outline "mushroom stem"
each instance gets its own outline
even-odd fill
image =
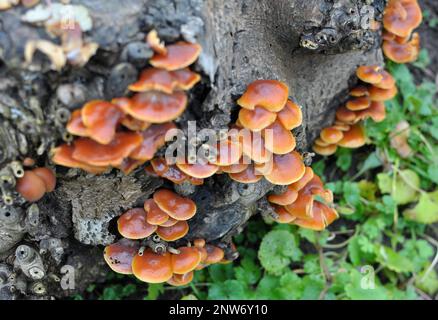
[[[169,246],[170,247],[167,247],[168,252],[172,253],[173,254],[177,254],[177,255],[181,253],[180,250],[174,248]]]
[[[138,255],[141,256],[143,256],[143,254],[146,248],[145,246],[141,246],[138,251]]]

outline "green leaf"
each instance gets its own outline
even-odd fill
[[[418,274],[416,278],[415,285],[416,287],[430,295],[435,295],[438,291],[438,276],[435,270],[433,269],[429,270],[427,274],[426,273],[428,268],[425,269],[425,270]]]
[[[437,184],[438,184],[438,164],[433,164],[429,166],[428,169],[427,174],[428,172],[428,177],[434,182]]]
[[[405,210],[404,215],[406,219],[421,223],[427,224],[431,224],[437,222],[438,222],[438,190],[431,193],[423,193],[420,197],[418,204],[414,208]]]
[[[336,164],[342,171],[346,172],[351,167],[352,161],[352,151],[351,149],[343,148],[338,148],[338,150],[336,153],[336,155],[337,159]]]
[[[350,283],[345,286],[345,291],[348,297],[353,300],[385,300],[389,299],[386,289],[377,282],[377,278],[374,277],[374,273],[370,267],[369,271],[368,269],[362,273],[354,269],[350,273]]]
[[[422,49],[419,54],[418,60],[414,62],[413,65],[421,69],[424,69],[430,64],[431,60],[429,56],[428,52],[426,49]]]
[[[143,299],[148,300],[156,300],[159,296],[161,294],[164,292],[164,285],[162,284],[149,284],[148,287],[148,295]]]
[[[277,275],[281,274],[284,269],[289,265],[294,258],[297,259],[300,257],[301,253],[300,249],[296,245],[294,236],[289,232],[285,230],[274,230],[266,234],[261,243],[258,253],[259,259],[262,265],[269,273]]]
[[[381,245],[376,245],[376,257],[377,261],[381,263],[384,266],[391,270],[399,273],[404,272],[410,272],[414,271],[414,266],[412,261],[391,249],[391,248]]]
[[[358,241],[358,237],[352,237],[348,244],[348,251],[350,260],[354,266],[359,266],[361,263],[361,253],[360,246]]]
[[[378,185],[382,193],[389,193],[397,204],[401,205],[411,203],[418,199],[418,191],[417,191],[420,187],[420,179],[417,173],[408,169],[399,171],[399,173],[396,178],[395,183],[393,183],[393,178],[387,173],[380,173],[377,175]]]
[[[360,191],[360,195],[364,198],[370,201],[375,201],[376,199],[376,193],[378,189],[377,185],[372,182],[364,180],[360,180],[362,181],[359,181],[358,186]]]

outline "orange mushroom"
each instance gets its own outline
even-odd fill
[[[355,112],[348,109],[344,106],[341,106],[336,112],[336,119],[341,122],[346,124],[353,123],[357,118],[357,116]]]
[[[396,86],[396,84],[395,80],[390,73],[385,70],[383,70],[381,74],[383,75],[382,81],[373,85],[375,87],[383,89],[390,89]]]
[[[346,108],[352,111],[354,111],[363,110],[369,108],[371,101],[370,97],[366,96],[361,96],[363,97],[359,97],[351,99],[346,103]]]
[[[160,189],[154,193],[153,198],[158,207],[165,212],[171,217],[177,220],[187,220],[193,217],[196,213],[196,205],[191,199],[183,197],[169,190],[165,189]]]
[[[118,166],[122,163],[123,159],[129,156],[142,142],[142,137],[140,134],[129,132],[118,132],[109,144],[104,145],[88,138],[80,138],[74,141],[74,148],[72,154],[72,156],[75,160],[95,166]]]
[[[364,82],[372,84],[379,83],[383,80],[382,69],[381,67],[374,65],[370,66],[361,66],[357,68],[356,73],[357,77]]]
[[[207,252],[207,256],[203,263],[208,265],[209,264],[215,264],[220,262],[224,257],[224,252],[221,248],[211,245],[207,244],[205,247],[205,248]]]
[[[165,46],[164,42],[161,41],[156,30],[152,30],[147,34],[146,39],[147,44],[151,47],[152,50],[162,55],[163,55],[167,54],[167,50]]]
[[[417,60],[420,50],[420,36],[417,32],[412,35],[412,39],[403,43],[400,43],[396,41],[384,41],[382,47],[384,53],[387,58],[397,63],[408,63]]]
[[[187,175],[195,178],[202,179],[210,177],[214,175],[219,169],[218,165],[203,162],[199,160],[199,161],[193,164],[189,163],[177,163],[176,165],[178,169],[179,169]]]
[[[393,87],[389,89],[383,89],[373,86],[371,86],[369,91],[370,93],[370,99],[375,102],[381,102],[386,101],[392,99],[397,95],[398,91],[396,86]]]
[[[105,101],[99,100],[94,100],[85,104],[81,111],[82,122],[87,129],[88,137],[102,144],[108,144],[114,139],[116,127],[123,115],[122,111],[117,106]]]
[[[333,127],[329,127],[323,129],[320,134],[320,138],[325,142],[329,144],[335,144],[340,141],[343,137],[343,132]]]
[[[114,271],[121,274],[132,274],[132,264],[134,257],[137,253],[139,249],[137,242],[126,239],[121,239],[121,240],[105,247],[104,254],[104,259],[110,268]]]
[[[288,99],[285,106],[277,115],[279,121],[283,126],[285,128],[288,130],[292,130],[296,128],[302,124],[302,121],[303,117],[301,108],[296,104]]]
[[[173,286],[183,286],[188,284],[193,280],[194,272],[192,271],[184,274],[174,274],[171,279],[168,280],[167,283]]]
[[[229,166],[239,162],[241,158],[242,154],[242,148],[240,144],[231,140],[226,139],[219,142],[217,146],[217,156],[215,160],[211,162],[219,166]]]
[[[189,177],[176,167],[177,166],[171,165],[167,165],[167,164],[164,158],[155,158],[151,160],[151,164],[153,169],[157,175],[161,177],[169,180],[176,184],[180,184],[184,182],[185,181],[190,181]]]
[[[244,108],[240,109],[239,114],[239,122],[243,127],[256,132],[261,130],[267,127],[273,123],[277,119],[277,114],[269,111],[262,107],[255,106],[253,110],[246,109]]]
[[[367,96],[369,95],[367,86],[359,85],[352,89],[351,88],[350,94],[351,96],[356,97],[362,97]]]
[[[234,173],[229,173],[229,177],[236,182],[248,184],[251,183],[255,183],[261,180],[263,176],[258,174],[256,172],[253,164],[249,164],[246,169],[240,172]]]
[[[297,181],[287,187],[298,192],[299,191],[305,187],[314,177],[315,174],[314,173],[312,168],[311,167],[307,167],[306,166],[304,175]]]
[[[55,175],[52,170],[46,167],[40,167],[33,169],[32,172],[42,179],[45,184],[46,190],[46,192],[51,192],[55,189],[56,183],[56,179]]]
[[[242,148],[243,154],[258,163],[266,163],[272,159],[272,153],[267,149],[265,145],[265,141],[262,135],[262,133],[258,132],[252,132],[248,130],[242,130],[239,134],[239,138]],[[247,160],[244,157],[243,160]]]
[[[146,211],[142,208],[134,208],[129,210],[120,216],[117,222],[118,226],[118,230],[121,235],[126,238],[136,240],[145,238],[151,235],[157,230],[157,226],[148,223],[147,220]]]
[[[44,195],[46,191],[46,184],[44,180],[38,175],[32,171],[25,171],[23,177],[17,179],[16,186],[16,191],[26,200],[30,202],[34,202],[40,200]]]
[[[188,68],[172,71],[172,75],[176,82],[176,89],[184,90],[188,90],[190,89],[201,80],[201,76],[197,73],[193,72]]]
[[[90,173],[97,174],[103,173],[110,168],[107,166],[94,166],[77,160],[73,158],[73,154],[74,148],[66,144],[63,144],[53,150],[52,160],[55,164],[60,165],[67,167],[74,168],[79,168]]]
[[[143,252],[142,256],[137,254],[133,259],[132,264],[132,269],[133,273],[139,280],[150,283],[159,283],[168,281],[173,275],[171,260],[171,254],[168,252],[161,254],[155,253],[148,249]]]
[[[81,109],[77,109],[72,112],[70,119],[66,126],[67,132],[77,136],[87,137],[89,133],[82,120],[81,111],[82,113]]]
[[[421,24],[422,20],[422,12],[417,0],[389,0],[387,6],[385,7],[383,19],[384,28],[390,32],[400,37],[408,37],[412,32],[416,28]]]
[[[263,174],[266,179],[273,184],[284,185],[288,185],[293,183],[297,181],[302,178],[305,172],[305,167],[301,155],[294,151],[291,152],[283,155],[274,155],[272,162],[272,168],[271,172]]]
[[[153,199],[149,199],[144,202],[144,208],[146,212],[146,220],[149,224],[154,225],[162,225],[168,221],[170,217],[167,213],[160,209]]]
[[[198,266],[201,261],[201,254],[197,247],[181,247],[178,248],[179,254],[172,254],[171,258],[172,268],[173,272],[180,275],[185,274],[194,270]]]
[[[298,192],[288,186],[286,190],[282,193],[277,195],[278,194],[272,194],[268,196],[268,200],[269,202],[283,206],[290,204],[291,204],[296,200],[298,196]]]
[[[278,112],[282,110],[286,103],[288,98],[289,90],[286,84],[279,81],[273,80],[257,80],[248,85],[247,89],[237,102],[240,106],[246,109],[254,110],[256,106],[263,107],[269,111],[274,112]]]
[[[167,94],[157,91],[149,91],[136,94],[132,99],[130,104],[126,106],[124,111],[126,112],[136,119],[152,123],[163,123],[171,121],[179,117],[184,111],[187,105],[187,96],[184,92],[180,91],[173,92],[172,94]]]
[[[168,131],[176,128],[175,124],[172,122],[165,123],[152,125],[145,130],[140,133],[143,138],[141,144],[132,151],[129,156],[134,159],[138,160],[147,161],[152,159],[157,151],[166,143],[165,138]]]
[[[369,108],[365,110],[359,111],[358,115],[361,119],[365,119],[369,117],[374,121],[376,122],[380,122],[384,120],[386,116],[386,111],[384,103],[375,101],[376,102],[372,102]]]
[[[344,131],[344,135],[343,139],[338,142],[338,145],[342,147],[349,148],[358,148],[364,145],[366,141],[365,133],[363,128],[361,124],[356,124],[352,126],[351,126],[350,130],[345,132]]]
[[[277,218],[274,218],[275,221],[279,223],[290,223],[296,219],[296,217],[290,213],[282,206],[273,205],[274,210],[278,216]]]
[[[181,69],[186,67],[190,65],[196,61],[200,54],[202,49],[199,44],[190,43],[181,41],[171,45],[167,46],[166,45],[167,53],[163,54],[158,53],[153,56],[149,61],[151,65],[157,68],[161,68],[170,71]]]
[[[296,146],[296,141],[291,131],[286,129],[279,121],[276,121],[261,132],[264,139],[266,149],[270,151],[275,154],[286,154],[294,150]],[[272,139],[267,139],[268,131],[270,129]]]
[[[156,233],[160,238],[168,242],[175,241],[182,238],[187,234],[189,230],[189,226],[187,222],[185,221],[178,221],[177,223],[173,225],[168,227],[158,226]]]
[[[156,91],[160,91],[168,94],[172,94],[176,86],[176,80],[173,76],[172,73],[166,70],[155,68],[147,68],[141,72],[139,79],[134,83],[129,86],[129,90],[136,92]]]
[[[337,145],[335,144],[331,144],[326,146],[322,146],[315,144],[314,144],[312,148],[314,152],[320,155],[325,156],[329,156],[335,154],[337,150]]]

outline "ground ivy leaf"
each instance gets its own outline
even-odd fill
[[[427,224],[431,224],[437,222],[438,222],[438,190],[431,193],[423,193],[420,197],[418,204],[414,208],[405,210],[404,215],[407,219],[421,223]]]
[[[399,273],[402,272],[411,272],[414,270],[414,266],[411,260],[405,257],[388,247],[380,245],[376,245],[376,257],[377,261],[381,263],[384,266],[391,270]]]

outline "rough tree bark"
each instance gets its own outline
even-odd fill
[[[141,205],[159,186],[166,185],[194,199],[198,207],[198,213],[190,223],[189,240],[199,236],[223,246],[230,256],[229,241],[233,235],[243,231],[247,220],[265,208],[265,195],[274,187],[265,181],[250,185],[241,185],[224,176],[215,176],[199,187],[176,187],[165,181],[147,176],[141,168],[127,177],[116,171],[100,176],[86,174],[82,171],[56,167],[57,189],[32,206],[19,197],[9,179],[15,161],[28,156],[38,160],[38,165],[51,165],[49,155],[50,148],[60,143],[64,135],[65,113],[79,107],[87,100],[98,98],[106,99],[127,94],[126,88],[136,77],[152,53],[144,42],[145,34],[154,27],[167,43],[182,38],[202,44],[203,52],[195,68],[203,74],[202,84],[191,92],[189,109],[177,122],[183,129],[187,120],[197,120],[198,128],[226,128],[236,117],[236,99],[251,81],[261,78],[279,79],[290,85],[292,97],[303,107],[304,117],[303,126],[295,130],[299,152],[306,152],[321,128],[333,121],[335,108],[346,99],[346,94],[355,81],[354,73],[359,64],[382,64],[378,32],[369,31],[363,21],[370,17],[365,5],[372,5],[375,17],[379,21],[384,0],[233,0],[130,0],[124,1],[72,0],[72,4],[86,6],[94,25],[87,33],[87,39],[100,45],[97,54],[82,68],[64,67],[61,72],[50,71],[50,63],[44,55],[36,54],[31,67],[23,64],[24,46],[31,39],[50,39],[43,28],[24,22],[20,19],[29,9],[18,6],[0,13],[0,176],[5,177],[1,186],[3,199],[0,204],[0,299],[63,297],[84,289],[89,283],[102,279],[108,271],[102,257],[103,246],[115,241],[114,221],[124,210]],[[59,282],[61,267],[69,264],[75,268],[75,290],[62,290]]]

